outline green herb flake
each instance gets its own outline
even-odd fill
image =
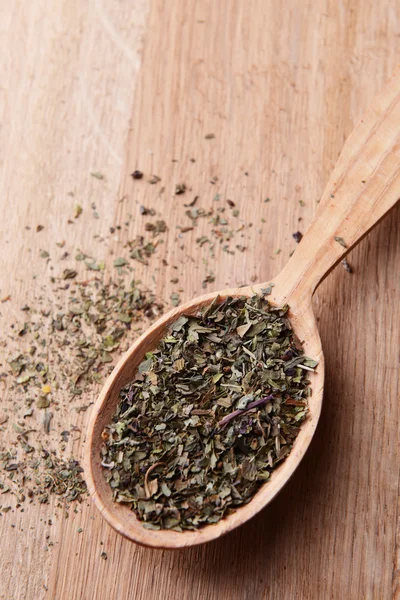
[[[181,301],[180,298],[180,294],[176,292],[175,292],[170,295],[171,303],[174,307],[180,306],[179,305]]]
[[[78,217],[82,214],[83,210],[82,206],[80,204],[76,204],[74,208],[74,211],[73,215],[75,219],[80,218]]]
[[[121,257],[114,259],[114,267],[122,267],[128,264],[128,262],[125,258]]]
[[[186,189],[186,184],[184,183],[177,183],[175,187],[175,194],[177,195],[181,195],[185,193]]]
[[[347,245],[343,238],[338,236],[335,236],[334,239],[336,242],[340,244],[343,248],[347,248]]]

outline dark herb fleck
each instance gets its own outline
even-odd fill
[[[175,189],[175,194],[178,195],[184,194],[186,190],[186,184],[184,183],[178,183],[180,184],[176,184]]]
[[[141,205],[139,209],[141,215],[150,215],[154,216],[156,213],[156,211],[152,208],[148,208],[142,205]]]
[[[292,234],[292,236],[294,239],[296,243],[300,243],[303,237],[303,234],[299,231],[296,232]]]
[[[165,221],[163,220],[159,220],[154,223],[149,222],[145,224],[145,230],[153,232],[153,235],[156,236],[161,233],[163,233],[167,231],[167,226]]]
[[[104,180],[105,179],[104,175],[100,172],[91,172],[90,175],[95,178],[100,180]]]
[[[120,267],[124,266],[128,264],[128,262],[125,258],[121,257],[119,257],[114,260],[114,267]]]
[[[74,279],[77,275],[77,271],[73,269],[64,269],[63,274],[63,279]]]
[[[348,263],[347,258],[344,258],[341,262],[341,263],[346,271],[349,273],[353,273],[353,270],[350,264]]]
[[[189,204],[184,204],[185,207],[193,207],[196,203],[199,198],[199,196],[195,196],[192,202],[188,203]]]

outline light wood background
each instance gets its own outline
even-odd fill
[[[216,277],[209,290],[269,279],[283,267],[295,245],[292,232],[305,231],[343,143],[370,100],[388,78],[400,59],[400,9],[394,1],[347,0],[250,0],[152,0],[35,0],[31,2],[0,2],[0,295],[12,299],[0,305],[1,338],[6,338],[8,325],[21,319],[20,306],[47,286],[51,270],[38,251],[66,238],[68,249],[84,248],[111,265],[121,243],[144,231],[138,205],[154,206],[167,222],[170,231],[148,269],[137,267],[136,272],[168,305],[171,292],[178,289],[169,280],[179,276],[182,301],[202,292],[202,280],[212,271]],[[1,517],[0,598],[5,600],[74,599],[227,599],[400,599],[399,459],[400,423],[399,349],[400,327],[400,210],[399,206],[348,257],[355,271],[351,276],[339,266],[318,289],[315,301],[327,366],[325,403],[318,431],[304,462],[282,494],[252,522],[217,542],[185,552],[152,551],[135,546],[112,531],[87,501],[67,519],[52,505],[29,505],[23,513],[14,509]],[[210,207],[216,193],[237,203],[244,236],[234,242],[245,245],[247,250],[230,255],[217,246],[215,260],[197,246],[194,239],[211,228],[205,219],[196,230],[179,236],[178,225],[186,225],[182,205],[199,195],[199,206]],[[156,186],[131,181],[129,173],[136,168],[163,178]],[[95,235],[106,236],[110,226],[129,221],[118,242],[109,238],[101,246]],[[73,226],[66,225],[77,201],[85,210]],[[84,429],[90,411],[65,417]],[[184,181],[190,189],[184,196],[173,196],[175,184]],[[4,393],[2,406],[10,410],[14,398]],[[89,176],[91,170],[104,172],[104,182]],[[94,201],[101,218],[93,220],[90,205]],[[37,223],[46,227],[39,235],[34,232]],[[85,435],[73,448],[77,455]]]

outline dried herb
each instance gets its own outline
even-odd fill
[[[63,279],[74,279],[77,275],[77,271],[73,269],[64,269],[63,274]]]
[[[82,476],[83,470],[77,461],[71,459],[66,461],[57,457],[54,452],[50,452],[42,448],[37,449],[30,447],[30,458],[27,464],[19,461],[16,452],[11,450],[0,452],[0,469],[9,475],[9,484],[0,484],[0,492],[12,491],[11,485],[15,484],[19,487],[16,493],[18,502],[24,502],[26,498],[31,499],[35,497],[39,503],[48,503],[51,496],[55,495],[64,501],[63,508],[69,508],[64,502],[81,501],[87,490]]]
[[[334,240],[339,243],[342,247],[347,248],[347,245],[343,238],[335,235]]]
[[[45,408],[49,407],[50,403],[50,399],[44,396],[39,396],[39,397],[36,401],[36,406],[39,408]]]
[[[346,258],[344,258],[341,262],[341,263],[346,271],[349,273],[352,273],[353,271],[352,267],[351,266],[348,262]]]
[[[158,220],[154,223],[150,223],[150,222],[146,223],[145,228],[146,231],[150,231],[153,232],[153,236],[156,236],[167,231],[167,226],[165,221],[163,220]]]
[[[215,281],[215,277],[214,273],[210,273],[206,275],[202,282],[202,288],[205,289],[209,283],[214,283]]]
[[[101,172],[95,171],[96,172],[91,172],[90,175],[95,178],[100,180],[104,180],[105,178],[103,174]]]
[[[121,257],[119,257],[114,260],[114,267],[120,267],[124,266],[128,264],[128,262],[125,258]]]
[[[138,236],[133,240],[127,243],[130,248],[130,257],[135,260],[145,265],[149,264],[147,259],[151,257],[154,253],[156,249],[156,245],[142,236]]]
[[[143,175],[143,173],[141,171],[137,170],[135,170],[131,175],[132,178],[136,180],[142,179]]]
[[[15,348],[16,352],[8,358],[9,372],[1,375],[10,378],[8,386],[13,396],[12,419],[7,415],[0,415],[0,425],[5,429],[9,420],[8,447],[0,447],[0,493],[9,492],[17,498],[17,506],[27,498],[45,502],[52,495],[64,496],[64,500],[79,498],[85,491],[78,462],[61,458],[60,453],[66,451],[70,433],[80,431],[73,425],[65,431],[65,410],[80,412],[88,409],[87,394],[93,393],[111,369],[116,352],[126,349],[133,340],[132,328],[145,327],[148,320],[158,315],[160,305],[153,296],[138,288],[135,282],[128,283],[121,279],[114,281],[97,274],[88,281],[76,283],[77,272],[67,268],[59,279],[67,282],[61,288],[57,282],[47,298],[31,296],[32,306],[23,305],[24,323],[10,330],[9,353]],[[60,432],[61,440],[56,447],[52,448],[56,431]],[[89,257],[79,252],[76,259],[86,261]],[[121,267],[124,258],[114,260]],[[40,445],[46,440],[46,451]],[[22,335],[25,343],[19,343]],[[82,397],[87,401],[80,405]],[[24,402],[18,402],[22,395]]]
[[[129,505],[147,529],[193,529],[218,521],[237,507],[249,502],[261,485],[269,479],[272,471],[288,454],[306,416],[310,389],[307,376],[318,364],[305,356],[287,318],[288,306],[274,307],[259,295],[252,298],[229,298],[220,304],[218,299],[195,315],[180,316],[170,327],[167,334],[153,351],[146,354],[131,382],[121,390],[118,408],[111,424],[103,430],[102,465],[115,501]]]
[[[82,214],[83,210],[82,206],[78,204],[76,204],[74,208],[74,215],[73,215],[75,219],[80,218],[78,217]]]
[[[294,239],[296,243],[300,243],[303,237],[303,234],[299,231],[296,232],[292,234],[292,236]]]
[[[185,207],[193,207],[196,203],[199,198],[199,196],[195,196],[193,200],[189,203],[188,204],[184,204]]]
[[[186,190],[186,184],[184,183],[180,183],[176,185],[175,190],[175,194],[178,195],[184,194]]]
[[[177,292],[173,292],[170,297],[171,301],[171,304],[175,307],[179,305],[181,300],[180,301],[180,296]]]

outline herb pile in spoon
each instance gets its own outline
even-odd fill
[[[287,317],[288,306],[274,307],[259,295],[251,298],[229,298],[222,303],[214,302],[194,316],[182,316],[170,326],[168,333],[154,350],[146,355],[131,383],[121,390],[118,408],[111,424],[103,431],[102,464],[116,502],[128,503],[147,529],[194,529],[218,521],[237,507],[250,501],[262,484],[268,480],[274,467],[287,456],[307,414],[307,399],[310,393],[308,376],[317,363],[305,356]]]

